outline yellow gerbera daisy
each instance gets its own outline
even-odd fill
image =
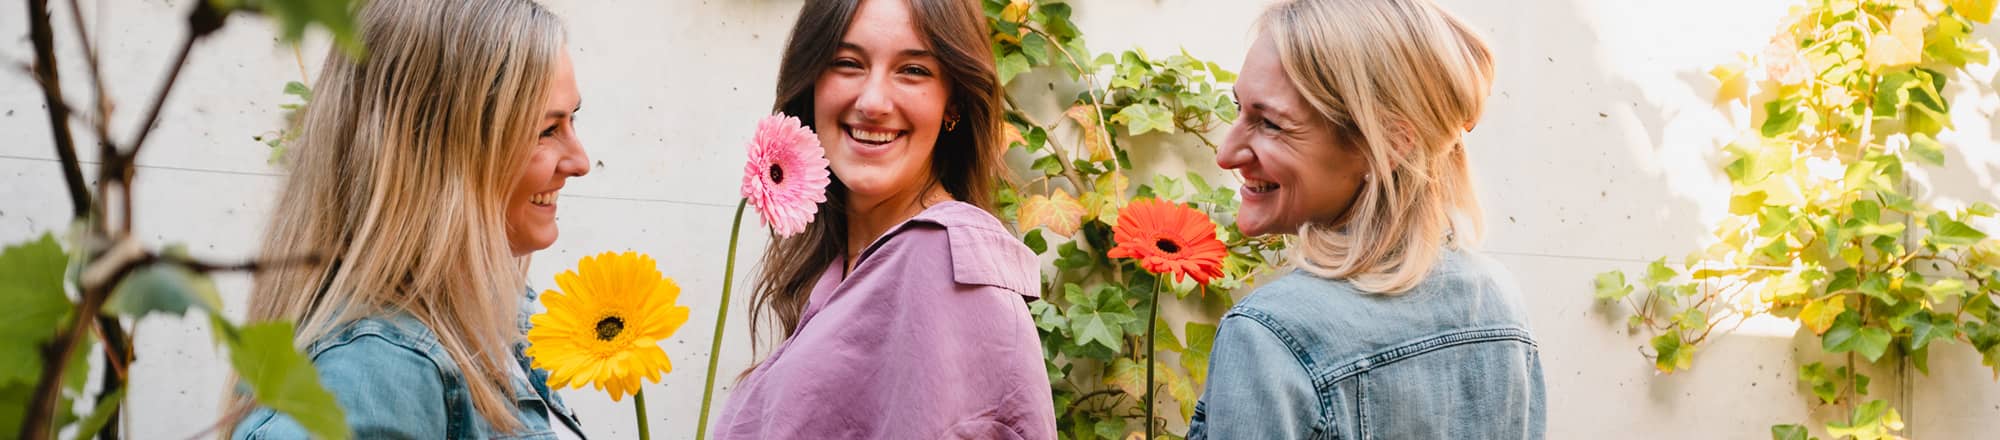
[[[659,342],[671,336],[689,317],[690,308],[674,305],[681,290],[673,280],[663,277],[650,256],[633,252],[618,254],[607,252],[580,260],[576,269],[555,276],[560,291],[549,290],[540,298],[547,312],[532,315],[526,354],[532,358],[534,367],[551,371],[549,386],[556,388],[582,388],[585,383],[609,393],[615,402],[640,390],[641,377],[658,384],[661,374],[672,371],[671,363]]]

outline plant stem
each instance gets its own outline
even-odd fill
[[[1165,280],[1156,278],[1152,295],[1150,300],[1146,338],[1146,390],[1145,394],[1146,424],[1146,439],[1155,439],[1155,412],[1154,379],[1155,369],[1154,364],[1156,333],[1157,324],[1160,320],[1158,316],[1160,284]]]
[[[647,414],[643,390],[636,390],[634,393],[638,431],[638,437],[642,440],[648,440],[650,437],[650,431],[648,425]]]
[[[740,230],[747,199],[740,199],[734,215],[726,258],[724,276],[713,339],[711,345],[704,390],[697,422],[696,440],[704,439],[712,400],[720,349],[722,344],[733,279],[733,271]]]
[[[58,61],[54,51],[53,32],[49,19],[47,0],[30,0],[26,2],[31,39],[35,52],[33,75],[41,87],[50,122],[54,146],[61,163],[65,182],[70,195],[73,217],[82,218],[89,214],[90,197],[83,179],[79,161],[75,151],[73,134],[69,125],[69,108],[62,98]]]

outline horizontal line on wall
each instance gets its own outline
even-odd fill
[[[141,169],[152,169],[204,173],[250,176],[273,177],[282,177],[281,173],[253,172],[226,170],[193,168],[170,166],[140,164],[135,167]],[[61,163],[58,159],[0,154],[0,158],[51,163]],[[98,165],[102,162],[83,160],[79,160],[80,165]],[[87,175],[92,171],[85,170]]]
[[[1526,252],[1502,251],[1486,249],[1478,252],[1490,255],[1498,255],[1557,259],[1576,260],[1628,263],[1650,263],[1655,260],[1650,260],[1630,258],[1603,257],[1591,256],[1567,255]]]
[[[733,205],[719,203],[651,198],[591,195],[585,194],[565,194],[564,197],[597,200],[622,201],[652,203],[659,203],[732,209]],[[283,177],[283,173],[267,173],[206,169],[153,165],[138,165],[136,168],[178,171],[186,172],[265,177]],[[8,159],[37,162],[60,163],[57,159],[0,154],[0,159]],[[97,166],[100,162],[79,160],[80,164]]]

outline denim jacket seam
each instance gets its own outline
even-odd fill
[[[1468,344],[1505,341],[1522,342],[1531,349],[1537,346],[1528,331],[1516,326],[1504,326],[1467,329],[1436,334],[1376,352],[1329,370],[1318,380],[1329,384],[1338,382],[1399,361],[1412,358],[1446,348]]]
[[[1248,319],[1269,331],[1285,345],[1301,368],[1313,390],[1318,405],[1315,409],[1316,419],[1312,427],[1315,438],[1322,437],[1332,428],[1331,411],[1332,403],[1331,382],[1324,382],[1317,380],[1318,374],[1314,374],[1318,367],[1311,354],[1284,326],[1278,324],[1275,317],[1264,311],[1247,307],[1235,307],[1221,319],[1226,320],[1232,316],[1238,316]],[[1197,404],[1197,412],[1201,409]]]

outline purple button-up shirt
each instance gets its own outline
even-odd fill
[[[844,261],[835,261],[816,283],[795,333],[737,385],[715,429],[719,439],[927,439],[950,438],[999,439],[1055,439],[1053,402],[1035,325],[1024,303],[1039,296],[1038,260],[989,213],[966,203],[948,202],[933,206],[887,232],[862,253],[851,274],[843,275]]]

